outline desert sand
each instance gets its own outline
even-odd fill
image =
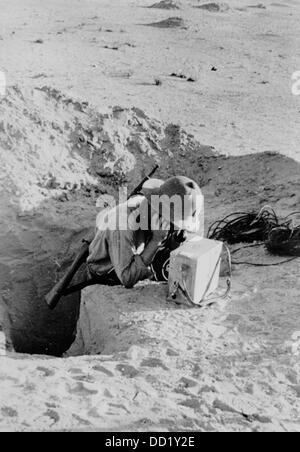
[[[299,96],[292,95],[292,73],[300,70],[299,37],[300,2],[296,0],[252,2],[245,0],[216,3],[193,0],[155,3],[147,0],[70,0],[41,2],[37,0],[0,0],[0,69],[7,79],[6,93],[0,97],[0,244],[0,430],[23,431],[39,430],[182,431],[300,431],[300,347],[299,260],[273,267],[234,266],[231,297],[204,309],[181,306],[166,301],[167,285],[146,282],[129,291],[122,288],[92,287],[77,295],[68,297],[52,314],[42,299],[71,259],[84,236],[93,229],[100,194],[115,194],[120,186],[133,187],[156,162],[160,164],[159,176],[164,178],[180,172],[199,181],[205,196],[206,225],[234,211],[256,209],[270,204],[281,216],[300,210]],[[264,248],[242,250],[237,259],[272,264],[283,259],[268,255]],[[220,294],[226,282],[221,278]]]

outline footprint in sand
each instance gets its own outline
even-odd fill
[[[99,365],[97,365],[93,367],[93,371],[94,370],[98,372],[100,372],[104,374],[109,377],[113,377],[114,375],[114,374],[103,366]]]
[[[85,386],[82,382],[78,382],[74,387],[69,387],[68,391],[69,391],[70,394],[81,396],[90,396],[98,394],[98,391],[96,390],[91,390],[85,387]]]
[[[127,414],[131,414],[131,412],[127,409],[125,405],[121,404],[108,403],[110,404],[108,405],[112,408],[118,409],[117,410],[118,414],[120,411],[120,410],[124,410]]]
[[[180,386],[184,388],[193,388],[197,386],[198,384],[198,382],[189,378],[183,377],[180,380]]]
[[[75,414],[73,414],[72,417],[78,422],[82,425],[87,427],[91,427],[93,424],[90,422],[86,420]]]
[[[44,377],[53,377],[55,375],[55,371],[52,370],[44,367],[37,367],[36,371],[42,372]]]
[[[172,357],[178,357],[179,355],[179,351],[178,353],[175,349],[169,348],[168,348],[166,352],[167,356]]]
[[[197,412],[200,411],[201,405],[201,404],[198,398],[196,396],[195,398],[191,398],[187,399],[186,400],[179,403],[182,406],[192,409]]]
[[[98,407],[93,407],[93,408],[89,410],[88,415],[90,417],[96,419],[102,419],[102,417],[99,412],[97,408]]]
[[[59,414],[55,411],[51,409],[48,409],[50,410],[46,410],[48,411],[43,414],[48,417],[53,421],[53,422],[52,426],[53,425],[59,422],[60,418]]]
[[[96,381],[92,376],[88,375],[80,375],[72,377],[74,379],[72,380],[83,382],[91,383],[95,383]]]
[[[108,398],[113,398],[113,396],[110,391],[106,388],[104,391],[104,396]]]
[[[82,369],[78,368],[71,368],[67,371],[70,373],[75,374],[80,374],[82,373]]]
[[[6,406],[1,408],[1,414],[5,417],[14,418],[18,416],[18,412],[14,409]]]
[[[132,378],[136,377],[139,373],[137,369],[132,366],[125,364],[120,364],[116,366],[116,370],[118,370],[122,375],[123,376],[128,378]]]
[[[168,370],[168,369],[160,359],[154,358],[150,358],[143,360],[141,364],[142,367],[162,368],[164,370]]]

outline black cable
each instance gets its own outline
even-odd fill
[[[265,206],[258,214],[254,212],[247,213],[243,212],[237,212],[229,215],[224,218],[213,223],[209,229],[208,234],[208,238],[218,240],[224,241],[230,244],[240,243],[244,242],[248,243],[252,243],[255,241],[263,241],[271,229],[279,224],[278,218],[274,210],[268,206]]]
[[[291,217],[291,216],[300,215],[300,211],[297,211],[293,212],[285,217],[285,219]]]
[[[293,261],[300,256],[300,225],[295,227],[293,217],[300,214],[300,212],[293,212],[280,221],[274,209],[269,206],[264,206],[258,213],[254,212],[239,212],[233,213],[220,220],[218,220],[210,226],[208,233],[208,238],[225,242],[229,244],[246,243],[250,243],[250,245],[243,246],[232,251],[232,255],[245,248],[264,246],[271,254],[276,255],[294,256],[293,258],[272,264],[262,264],[251,262],[232,262],[236,265],[250,265],[260,267],[265,267],[281,265]]]

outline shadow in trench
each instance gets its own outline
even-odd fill
[[[20,353],[60,356],[70,347],[76,336],[76,327],[79,316],[81,293],[76,293],[65,297],[55,311],[50,311],[44,300],[44,296],[53,286],[63,274],[72,261],[82,239],[90,232],[90,228],[84,227],[78,222],[70,226],[70,219],[64,221],[64,215],[60,216],[53,215],[53,201],[47,202],[36,211],[21,215],[12,210],[11,206],[3,197],[0,206],[2,214],[0,221],[1,230],[0,235],[1,250],[0,259],[0,323],[5,334],[8,348]],[[92,217],[83,213],[83,217],[87,225]]]

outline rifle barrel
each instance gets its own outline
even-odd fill
[[[159,168],[159,167],[158,163],[152,170],[141,182],[131,193],[128,198],[129,199],[134,196],[140,192],[142,188],[145,183],[146,182],[150,179]]]

